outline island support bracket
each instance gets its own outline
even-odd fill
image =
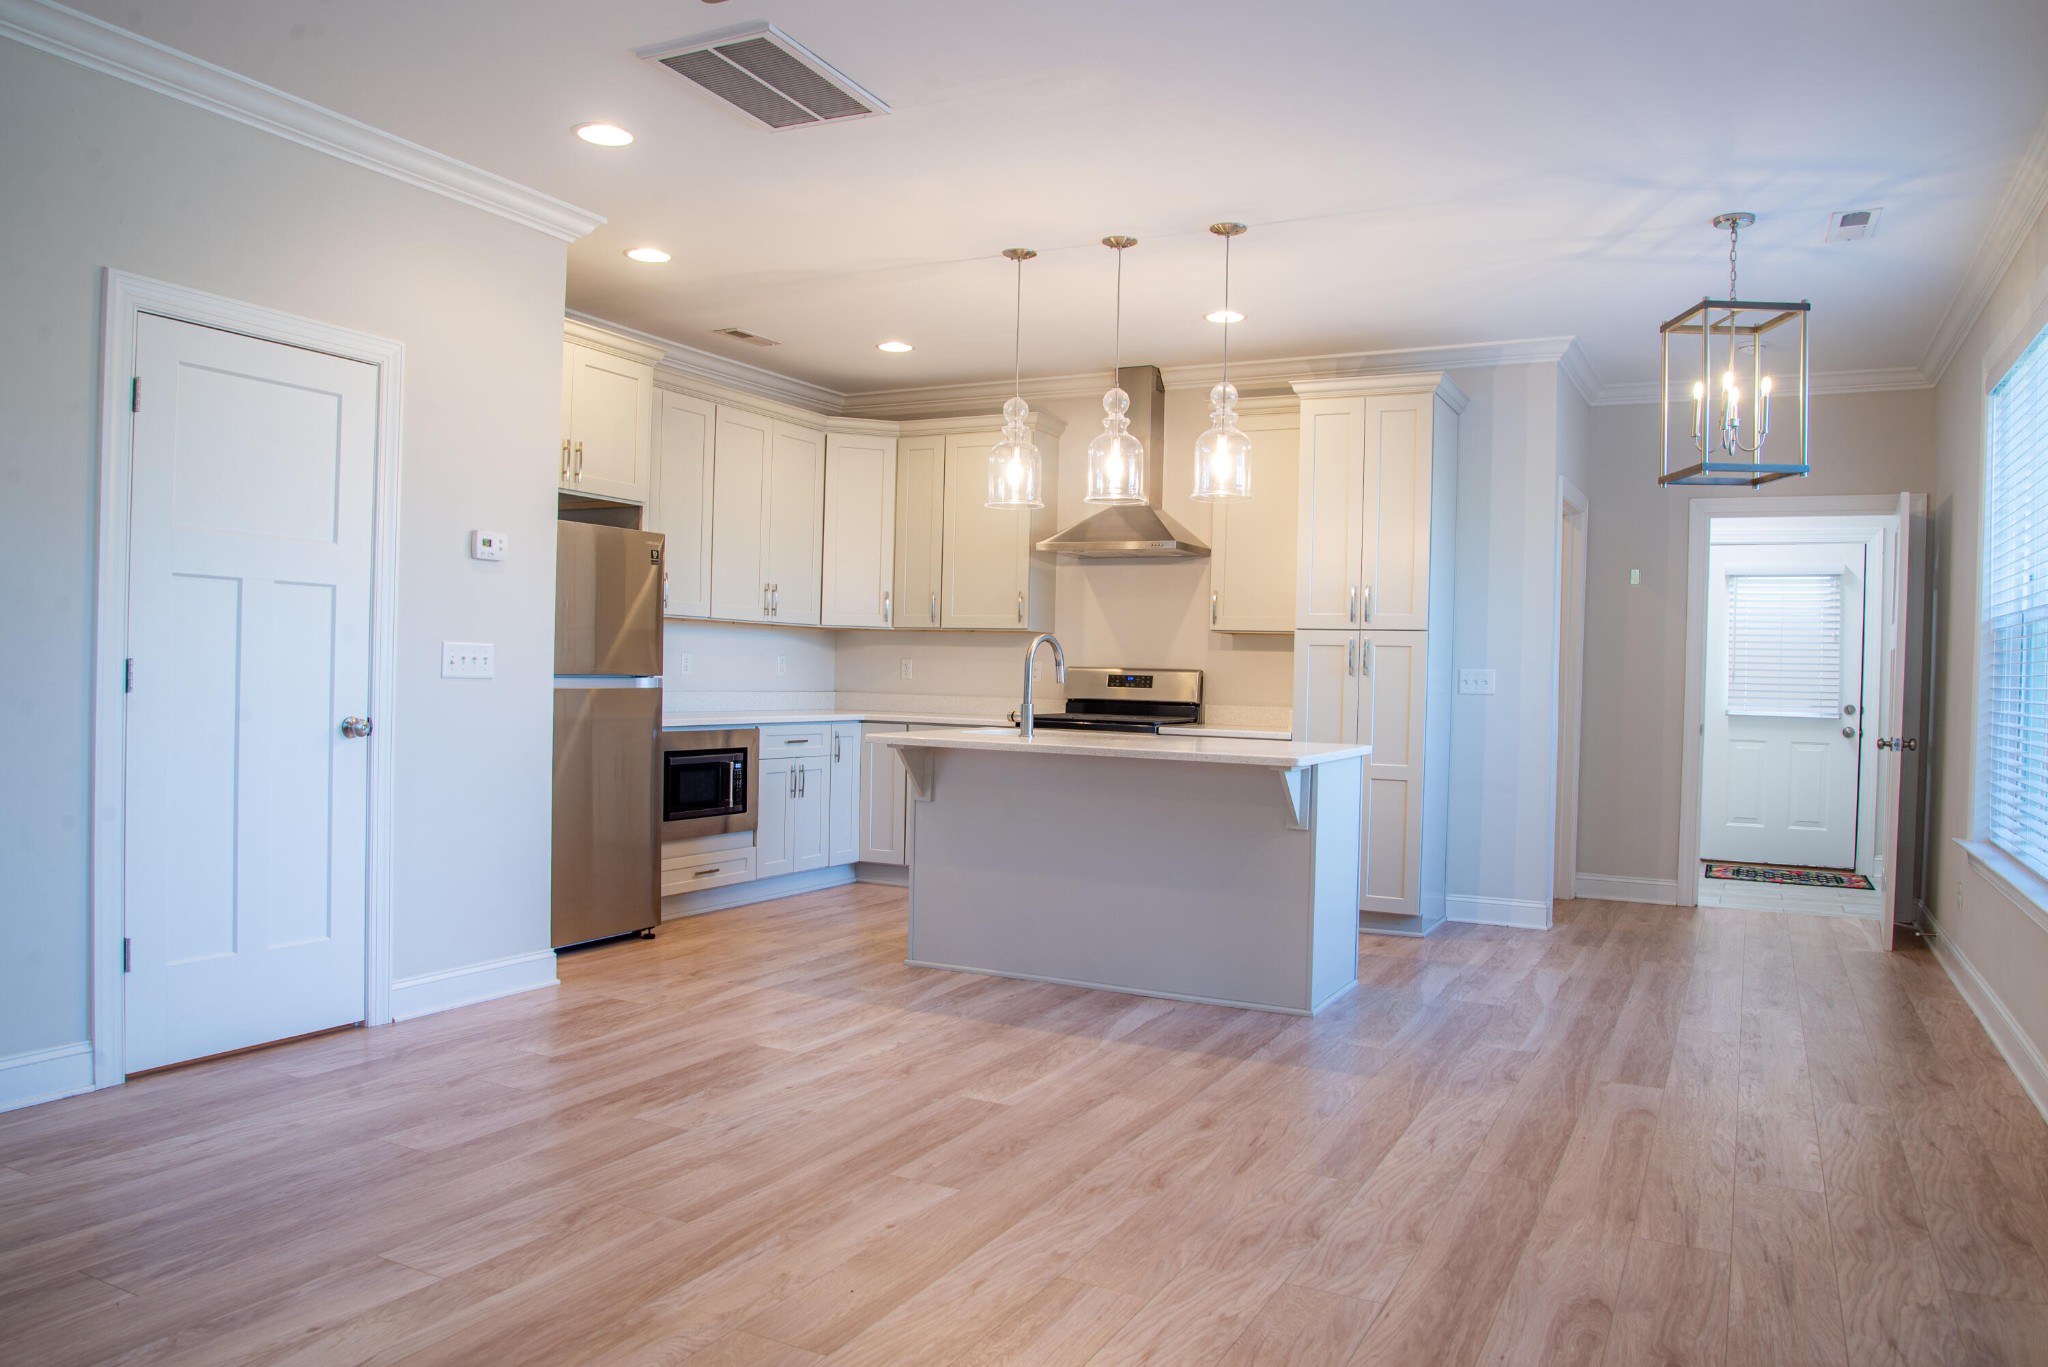
[[[920,802],[931,802],[933,793],[934,750],[907,746],[898,750],[907,772],[910,790],[913,799]]]
[[[1290,807],[1290,818],[1287,823],[1290,829],[1307,830],[1312,812],[1312,797],[1311,770],[1306,767],[1279,771],[1279,777],[1285,789]]]

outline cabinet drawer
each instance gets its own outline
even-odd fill
[[[759,728],[759,753],[763,760],[774,758],[801,758],[811,756],[830,755],[832,729],[830,724],[821,723],[814,725],[790,725]]]
[[[749,848],[690,855],[665,857],[662,862],[660,894],[665,897],[754,880],[755,850]]]

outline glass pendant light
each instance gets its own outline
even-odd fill
[[[1212,224],[1209,231],[1223,238],[1225,248],[1223,308],[1220,312],[1224,334],[1224,365],[1222,381],[1210,391],[1212,425],[1200,435],[1195,445],[1193,500],[1209,502],[1241,501],[1250,498],[1248,457],[1250,452],[1250,440],[1239,428],[1235,404],[1239,394],[1229,380],[1229,321],[1232,316],[1229,301],[1231,239],[1248,231],[1243,223],[1225,222]]]
[[[1120,235],[1102,238],[1103,244],[1117,251],[1116,322],[1114,362],[1112,385],[1103,398],[1105,413],[1103,431],[1092,440],[1087,450],[1087,487],[1083,501],[1099,505],[1128,505],[1145,503],[1145,456],[1141,442],[1129,432],[1129,396],[1115,381],[1120,368],[1121,275],[1123,251],[1137,244],[1135,238]]]
[[[1016,307],[1013,340],[1013,397],[1004,404],[1004,423],[1001,440],[991,449],[988,459],[988,487],[985,507],[993,508],[1041,509],[1044,505],[1041,492],[1042,456],[1031,437],[1027,425],[1030,410],[1021,396],[1021,279],[1023,263],[1038,254],[1032,249],[1009,248],[1001,254],[1016,264]]]

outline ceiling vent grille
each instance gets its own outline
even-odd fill
[[[771,24],[755,24],[687,41],[639,50],[638,55],[663,65],[770,128],[783,129],[889,114],[890,107]]]
[[[736,327],[726,327],[713,330],[715,335],[723,336],[758,347],[773,347],[780,344],[776,341]]]

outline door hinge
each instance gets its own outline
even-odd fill
[[[124,660],[124,693],[132,693],[134,684],[134,659],[130,657]]]
[[[132,378],[131,387],[131,412],[140,412],[140,405],[141,380],[139,376]]]
[[[131,971],[132,954],[131,956],[132,944],[131,939],[124,937],[122,951],[122,971],[126,973]]]

